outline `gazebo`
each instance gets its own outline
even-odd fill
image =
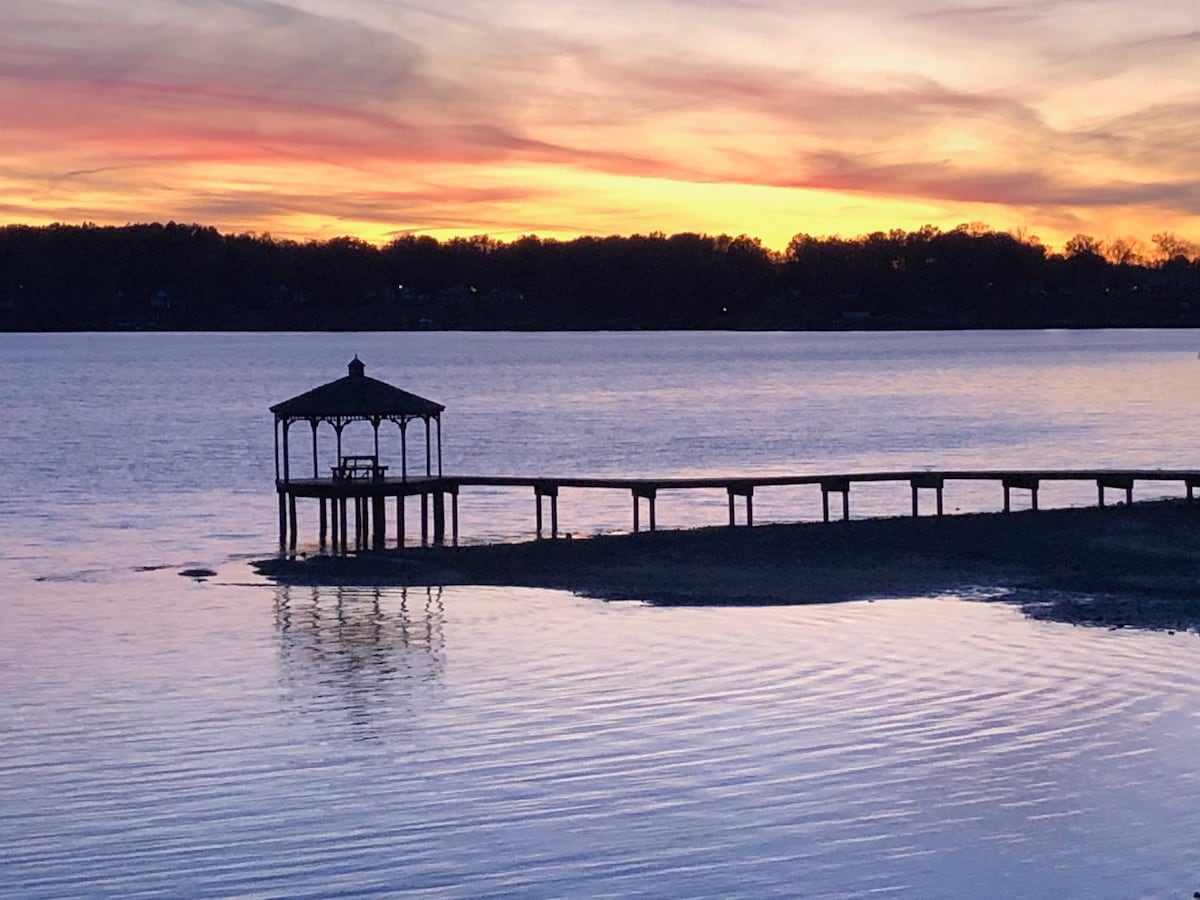
[[[361,547],[372,534],[377,547],[383,544],[386,529],[384,498],[396,496],[399,540],[403,544],[403,498],[416,493],[422,497],[422,530],[425,537],[429,496],[435,495],[435,540],[444,532],[443,495],[448,488],[442,484],[441,414],[445,406],[365,375],[365,364],[355,356],[348,366],[348,375],[269,407],[274,417],[276,487],[279,496],[281,545],[296,546],[296,497],[317,497],[320,501],[320,542],[324,546],[327,527],[326,499],[330,501],[334,528],[334,544],[346,548],[347,501],[355,500],[356,537]],[[292,426],[303,421],[311,428],[312,474],[298,477],[293,474],[289,437]],[[348,455],[343,452],[343,431],[353,422],[369,422],[373,433],[373,453]],[[411,422],[423,422],[424,472],[411,475],[408,466],[408,433]],[[399,470],[381,462],[381,426],[389,422],[397,426],[399,434]],[[335,459],[328,463],[328,476],[322,472],[318,438],[322,424],[332,428],[336,437]],[[374,519],[374,531],[367,524]]]

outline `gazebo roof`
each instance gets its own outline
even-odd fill
[[[366,376],[364,364],[356,357],[348,364],[350,374],[269,407],[277,419],[405,417],[437,416],[445,409],[443,405]]]

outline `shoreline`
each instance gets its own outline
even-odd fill
[[[636,600],[657,605],[785,605],[956,593],[1017,601],[1032,617],[1085,624],[1200,630],[1200,504],[1169,500],[1116,506],[952,515],[941,517],[865,519],[846,522],[778,524],[731,528],[725,526],[527,542],[364,552],[344,557],[270,558],[251,563],[263,576],[287,584],[396,586],[477,585],[557,589],[605,600]]]

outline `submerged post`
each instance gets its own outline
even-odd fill
[[[279,541],[281,549],[285,548],[287,543],[287,517],[286,500],[285,495],[282,489],[278,489]]]
[[[341,531],[340,540],[340,550],[344,553],[348,551],[348,499],[345,495],[339,498],[340,515],[339,513]]]
[[[433,499],[433,540],[435,545],[442,545],[445,541],[445,493],[442,491],[437,491],[432,495]]]
[[[374,527],[373,542],[375,549],[383,549],[386,541],[386,518],[385,497],[380,494],[372,498]]]

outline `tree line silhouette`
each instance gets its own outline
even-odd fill
[[[549,240],[530,235],[505,243],[482,236],[442,240],[405,234],[380,247],[352,237],[300,242],[252,234],[222,234],[212,227],[175,224],[8,226],[0,228],[0,330],[389,330],[434,329],[582,330],[603,329],[880,329],[1200,326],[1200,247],[1168,232],[1155,235],[1149,247],[1131,239],[1104,241],[1078,234],[1056,253],[1029,236],[999,232],[979,224],[874,233],[854,238],[795,236],[784,252],[773,252],[753,237],[680,233]]]

